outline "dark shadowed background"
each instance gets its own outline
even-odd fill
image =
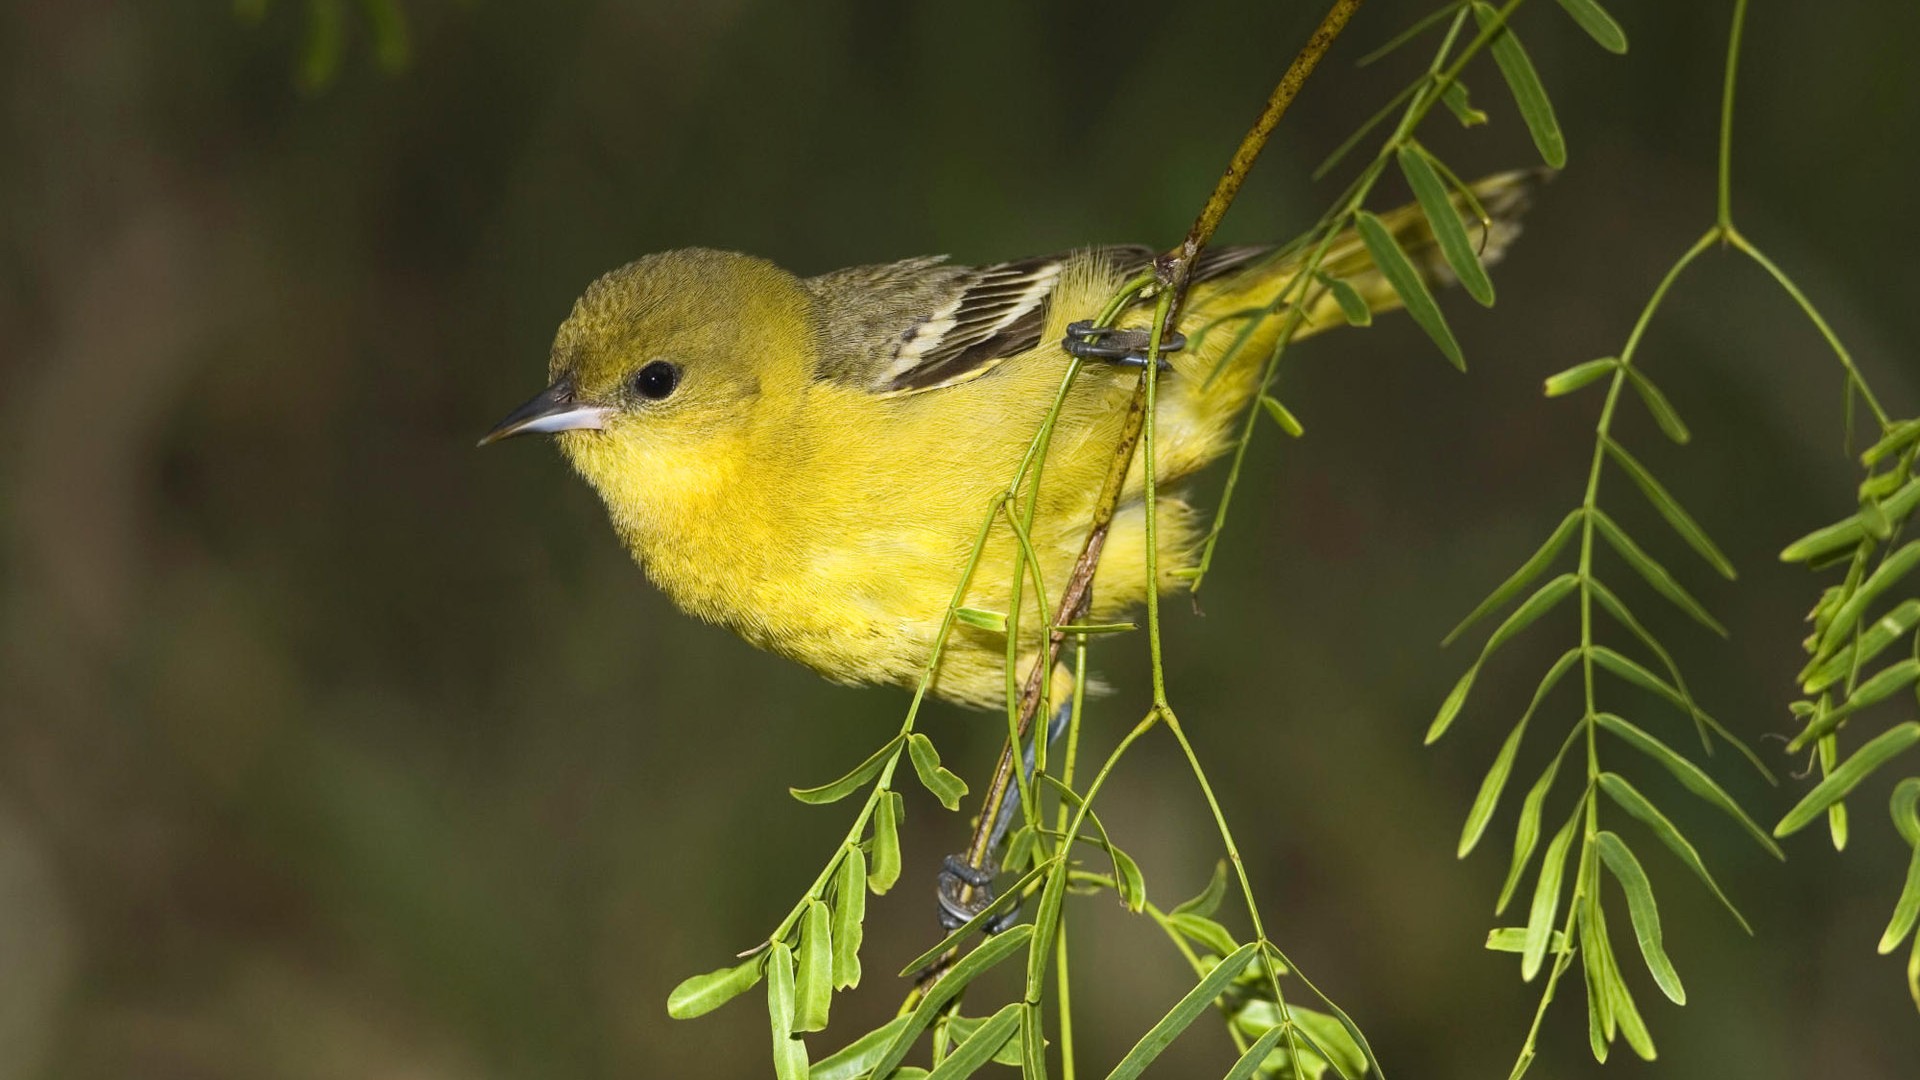
[[[756,251],[803,273],[933,251],[986,261],[1097,241],[1174,242],[1320,4],[726,3],[408,4],[415,59],[398,77],[376,71],[357,6],[339,78],[318,94],[296,89],[303,9],[282,1],[255,27],[220,5],[25,2],[0,14],[0,468],[0,1077],[441,1078],[765,1075],[767,1019],[758,994],[693,1023],[665,1018],[667,989],[764,936],[834,848],[849,810],[801,808],[784,789],[836,776],[894,731],[905,694],[835,687],[674,612],[627,561],[591,492],[533,439],[479,453],[472,440],[542,383],[549,335],[590,278],[642,253],[691,243]],[[1487,311],[1444,297],[1472,370],[1456,375],[1403,315],[1301,347],[1280,388],[1309,437],[1264,429],[1200,616],[1169,604],[1169,683],[1241,836],[1274,935],[1359,1021],[1400,1077],[1504,1077],[1536,1001],[1510,957],[1481,949],[1507,856],[1515,791],[1473,859],[1454,861],[1460,819],[1508,724],[1573,627],[1551,621],[1493,663],[1453,737],[1427,751],[1420,734],[1471,652],[1435,643],[1580,497],[1598,396],[1541,401],[1543,375],[1616,350],[1658,274],[1708,223],[1727,4],[1621,4],[1632,52],[1608,57],[1549,3],[1529,4],[1518,25],[1560,107],[1572,164],[1541,196]],[[1680,450],[1633,409],[1623,433],[1736,559],[1738,585],[1714,579],[1617,480],[1604,499],[1735,631],[1722,642],[1642,597],[1706,707],[1749,740],[1783,732],[1812,578],[1772,557],[1786,540],[1849,511],[1856,471],[1841,451],[1839,371],[1812,330],[1759,272],[1726,254],[1685,280],[1641,353],[1696,432]],[[1853,845],[1841,858],[1810,828],[1782,866],[1657,775],[1644,775],[1756,924],[1750,941],[1673,860],[1642,842],[1691,1004],[1667,1005],[1614,931],[1663,1058],[1649,1069],[1618,1047],[1608,1076],[1914,1077],[1920,1032],[1896,959],[1873,956],[1908,858],[1886,818],[1884,777],[1855,800]],[[1735,152],[1738,216],[1825,308],[1892,409],[1920,409],[1912,62],[1920,24],[1910,7],[1759,4],[1750,25]],[[1307,181],[1311,165],[1402,84],[1431,43],[1376,69],[1352,64],[1426,6],[1370,3],[1305,92],[1225,226],[1224,240],[1280,240],[1306,226],[1337,190]],[[1158,933],[1098,898],[1075,925],[1083,1066],[1103,1071],[1191,981]],[[1166,903],[1198,889],[1218,851],[1199,796],[1168,740],[1153,738],[1117,775],[1102,814]],[[905,988],[885,975],[934,940],[930,878],[965,822],[911,794],[905,882],[870,909],[867,976],[815,1053],[891,1012]],[[1440,112],[1432,140],[1463,173],[1534,163],[1505,89],[1483,63],[1467,79],[1495,124],[1463,134]],[[1096,662],[1122,689],[1090,712],[1092,754],[1142,711],[1137,636],[1101,644]],[[979,785],[1002,729],[944,706],[924,722],[955,768]],[[1593,1076],[1577,978],[1548,1019],[1541,1076]],[[1164,1075],[1218,1075],[1231,1057],[1219,1025],[1205,1019],[1163,1061]],[[1771,823],[1806,785],[1769,790],[1722,753],[1711,770]],[[1623,695],[1617,707],[1686,739],[1650,702]],[[1522,751],[1529,778],[1550,741]]]

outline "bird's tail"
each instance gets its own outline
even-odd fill
[[[1341,301],[1357,297],[1370,315],[1402,307],[1402,298],[1356,231],[1349,229],[1334,237],[1319,265],[1317,278],[1302,289],[1295,283],[1313,248],[1299,242],[1245,264],[1197,288],[1187,325],[1201,335],[1239,339],[1234,354],[1252,351],[1264,356],[1280,332],[1286,310],[1277,302],[1305,295],[1307,307],[1293,336],[1296,340],[1352,321]],[[1543,172],[1532,170],[1496,174],[1471,185],[1472,199],[1457,190],[1451,194],[1453,206],[1465,221],[1468,235],[1483,266],[1498,262],[1520,231],[1520,219]],[[1453,285],[1458,279],[1442,254],[1428,218],[1418,204],[1411,204],[1378,216],[1380,221],[1429,289]],[[1208,348],[1214,362],[1208,382],[1220,382],[1219,362],[1238,367],[1244,360],[1221,349]],[[1247,334],[1249,317],[1257,323]]]

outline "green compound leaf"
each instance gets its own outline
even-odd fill
[[[961,799],[968,793],[968,785],[955,774],[941,766],[939,756],[931,741],[923,733],[915,732],[909,736],[907,744],[908,752],[916,772],[923,785],[950,811],[958,811]]]
[[[1400,297],[1410,315],[1434,342],[1445,358],[1459,370],[1465,371],[1464,357],[1427,285],[1385,225],[1374,215],[1366,211],[1357,211],[1355,215],[1356,228],[1377,267]]]
[[[678,984],[669,994],[667,1007],[669,1016],[674,1019],[690,1019],[709,1012],[758,984],[762,977],[764,957],[757,955],[741,964],[690,977]]]
[[[1437,245],[1442,255],[1471,297],[1484,306],[1491,306],[1495,299],[1493,286],[1477,254],[1444,182],[1434,168],[1424,150],[1404,143],[1397,152],[1398,164],[1430,225]]]
[[[1594,0],[1559,0],[1562,7],[1601,47],[1615,54],[1626,54],[1628,47],[1627,38],[1619,24]]]
[[[1592,512],[1596,528],[1615,551],[1661,595],[1704,626],[1724,638],[1729,633],[1666,569],[1643,550],[1607,515],[1596,507]]]
[[[1594,383],[1619,367],[1618,358],[1607,357],[1577,364],[1546,378],[1543,387],[1544,396],[1551,398],[1565,396]]]
[[[1730,581],[1738,576],[1731,563],[1704,531],[1642,464],[1611,438],[1604,438],[1605,449],[1620,468],[1625,471],[1672,528],[1711,566]]]
[[[1158,1022],[1142,1037],[1109,1074],[1109,1080],[1133,1080],[1227,988],[1254,957],[1259,945],[1249,942],[1225,957]]]
[[[798,953],[794,958],[797,968],[795,977],[793,1030],[803,1032],[821,1031],[827,1027],[832,991],[833,964],[830,913],[826,905],[817,899],[808,901],[802,918]]]
[[[1537,688],[1529,705],[1510,733],[1485,777],[1470,810],[1457,850],[1457,857],[1464,858],[1476,845],[1491,817],[1509,774],[1527,725],[1545,697],[1580,657],[1580,650],[1576,648],[1564,653],[1548,671]]]
[[[898,793],[889,791],[880,794],[873,817],[872,842],[872,858],[868,873],[868,886],[877,896],[886,893],[898,879],[901,869],[901,856],[898,837],[898,823],[903,816],[903,801]]]
[[[897,735],[844,776],[821,786],[810,788],[789,788],[790,794],[797,800],[810,805],[830,804],[844,798],[862,787],[878,775],[897,752],[904,737]]]
[[[805,1044],[794,1037],[795,997],[793,958],[790,948],[783,942],[775,942],[769,952],[767,959],[768,1002],[773,1051],[773,1062],[777,1080],[808,1080],[808,1064]]]
[[[1371,308],[1352,285],[1343,279],[1317,272],[1314,278],[1326,287],[1340,308],[1345,319],[1351,326],[1364,327],[1371,325],[1372,319]]]
[[[1597,837],[1597,846],[1605,865],[1619,883],[1627,896],[1631,921],[1640,950],[1657,985],[1676,1004],[1685,1005],[1686,995],[1678,975],[1665,951],[1656,903],[1649,883],[1640,864],[1625,843],[1613,832],[1602,830]]]
[[[1701,769],[1653,736],[1613,713],[1600,713],[1595,717],[1600,726],[1666,768],[1681,784],[1698,797],[1721,810],[1737,822],[1766,850],[1777,859],[1784,860],[1784,853],[1773,839],[1753,821],[1732,797]]]
[[[1443,646],[1450,644],[1481,618],[1511,601],[1522,590],[1550,566],[1572,536],[1581,518],[1581,511],[1576,509],[1565,517],[1550,535],[1522,566],[1504,581],[1447,634],[1442,642]]]
[[[1774,836],[1781,837],[1787,836],[1808,824],[1831,804],[1843,798],[1869,774],[1892,757],[1920,742],[1920,722],[1909,721],[1886,731],[1861,747],[1841,765],[1830,773],[1791,810],[1774,829]]]
[[[1851,642],[1827,660],[1810,664],[1801,674],[1803,692],[1811,695],[1826,690],[1848,676],[1856,668],[1855,657],[1862,668],[1886,648],[1920,623],[1920,599],[1911,599],[1902,603],[1875,622],[1859,635],[1857,642]]]
[[[1707,887],[1750,936],[1753,932],[1751,926],[1710,874],[1695,848],[1670,820],[1625,779],[1608,771],[1598,778],[1599,786],[1620,806],[1650,829]]]
[[[1014,1002],[1003,1007],[971,1031],[929,1074],[928,1080],[958,1080],[971,1075],[989,1062],[1000,1060],[997,1056],[1014,1038],[1021,1022],[1022,1003]],[[1018,1064],[1018,1057],[1011,1062],[1002,1063]]]
[[[909,1016],[899,1016],[881,1027],[867,1033],[845,1047],[811,1066],[809,1080],[862,1080],[870,1075],[874,1066],[892,1041],[911,1020]]]
[[[836,989],[849,989],[857,986],[861,978],[860,949],[862,943],[867,885],[866,853],[858,846],[850,844],[844,848],[834,881],[834,901],[831,937],[833,948],[833,984]]]
[[[1636,368],[1628,367],[1627,373],[1632,384],[1663,433],[1675,443],[1684,445],[1690,441],[1690,433],[1674,408],[1665,396],[1651,380]]]
[[[1530,982],[1537,974],[1546,955],[1551,939],[1552,923],[1557,913],[1567,853],[1579,821],[1578,813],[1569,819],[1551,840],[1545,853],[1529,913],[1522,953],[1522,980]]]
[[[1920,846],[1920,777],[1909,777],[1896,784],[1890,803],[1891,816],[1902,840],[1911,846]]]
[[[1564,167],[1567,159],[1565,140],[1548,97],[1525,50],[1510,25],[1501,27],[1490,43],[1490,50],[1513,95],[1517,107],[1544,161],[1555,169]],[[1475,2],[1472,9],[1483,32],[1501,21],[1499,13],[1488,3]]]
[[[901,1061],[917,1037],[933,1020],[948,1002],[978,975],[996,965],[1026,945],[1034,932],[1032,925],[1019,925],[990,938],[957,962],[944,978],[932,984],[908,1018],[875,1061],[870,1071],[875,1076],[887,1076]],[[1063,873],[1055,879],[1065,879]]]

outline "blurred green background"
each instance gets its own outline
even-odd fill
[[[251,26],[220,5],[21,2],[0,13],[5,135],[0,147],[0,530],[0,1078],[762,1076],[767,1026],[757,995],[689,1024],[666,1020],[666,990],[764,935],[838,842],[847,809],[803,809],[784,790],[840,773],[894,730],[905,695],[835,687],[672,611],[626,560],[591,493],[535,440],[477,453],[472,440],[542,383],[549,335],[590,278],[642,253],[691,243],[756,251],[803,273],[933,251],[984,262],[1091,241],[1174,241],[1318,11],[1319,4],[721,3],[407,4],[414,62],[396,77],[378,71],[355,5],[339,77],[320,94],[296,89],[304,10],[284,1]],[[1531,4],[1518,22],[1568,130],[1572,166],[1540,196],[1490,311],[1444,299],[1473,369],[1456,375],[1403,316],[1302,346],[1281,385],[1308,438],[1264,430],[1200,614],[1169,605],[1169,681],[1242,839],[1275,936],[1362,1023],[1390,1072],[1414,1077],[1503,1077],[1534,1008],[1512,957],[1485,952],[1517,791],[1471,861],[1452,858],[1461,818],[1500,737],[1572,627],[1549,622],[1494,663],[1452,738],[1428,751],[1419,736],[1470,652],[1434,644],[1578,500],[1598,397],[1540,401],[1543,375],[1617,348],[1659,272],[1707,224],[1727,5],[1618,4],[1633,51],[1606,56],[1551,4]],[[1750,740],[1782,732],[1812,579],[1772,558],[1784,541],[1849,511],[1855,472],[1841,451],[1839,372],[1813,332],[1755,269],[1723,255],[1684,282],[1641,354],[1697,435],[1676,450],[1634,409],[1623,435],[1711,529],[1743,570],[1737,587],[1714,579],[1617,480],[1603,500],[1735,630],[1717,641],[1621,582],[1676,650],[1705,706]],[[1614,932],[1663,1057],[1651,1070],[1619,1048],[1608,1076],[1914,1077],[1920,1030],[1896,960],[1872,955],[1908,858],[1886,819],[1884,777],[1857,799],[1845,858],[1810,828],[1776,866],[1724,821],[1614,749],[1612,759],[1686,826],[1759,932],[1749,941],[1674,861],[1641,840],[1691,1004],[1664,1003]],[[1910,89],[1920,12],[1896,5],[1762,5],[1751,19],[1737,130],[1738,218],[1822,303],[1892,408],[1920,409],[1920,268],[1910,207],[1920,100]],[[1290,116],[1222,234],[1240,242],[1291,236],[1335,194],[1309,168],[1407,79],[1428,48],[1361,71],[1352,62],[1427,6],[1369,3]],[[1075,908],[1083,1065],[1104,1070],[1189,984],[1165,940],[1103,898]],[[1168,740],[1153,738],[1117,774],[1103,815],[1165,903],[1199,889],[1217,853],[1200,798]],[[933,941],[931,874],[965,823],[910,795],[906,881],[870,909],[866,985],[841,1002],[817,1054],[890,1012],[906,987],[885,974]],[[1463,134],[1439,113],[1432,142],[1465,174],[1534,161],[1503,87],[1483,63],[1467,79],[1495,125]],[[1096,662],[1122,689],[1092,709],[1089,752],[1101,753],[1141,711],[1136,637],[1102,644]],[[1548,1019],[1539,1076],[1593,1077],[1577,980]],[[979,784],[1001,729],[942,706],[925,723],[953,766]],[[1204,1019],[1163,1061],[1164,1075],[1217,1075],[1230,1057],[1219,1026]],[[1771,823],[1805,783],[1769,790],[1722,753],[1712,770]],[[1615,706],[1682,741],[1679,723],[1627,694]],[[1544,734],[1522,752],[1526,778],[1550,745]]]

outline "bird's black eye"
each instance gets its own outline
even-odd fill
[[[664,399],[674,391],[680,382],[681,372],[677,366],[667,361],[657,360],[645,365],[632,379],[632,387],[641,397],[652,400]]]

